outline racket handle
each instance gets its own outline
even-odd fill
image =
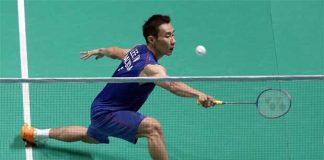
[[[215,100],[214,103],[216,105],[223,105],[224,104],[223,101]],[[201,106],[202,105],[197,99],[197,105]]]
[[[223,105],[224,104],[223,101],[216,100],[214,101],[215,105]]]

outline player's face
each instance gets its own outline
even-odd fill
[[[157,40],[155,44],[156,50],[160,53],[164,55],[171,55],[175,46],[176,41],[175,38],[174,33],[174,29],[170,22],[167,24],[163,24],[159,26],[159,31]]]

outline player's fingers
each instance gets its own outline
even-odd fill
[[[85,60],[89,58],[91,56],[87,55],[85,55],[80,58],[83,60]]]
[[[207,99],[201,102],[201,103],[203,107],[207,108],[215,105],[214,100],[213,98],[209,96],[210,97],[205,98]]]
[[[203,107],[208,108],[209,106],[208,101],[204,101],[203,103]]]
[[[203,107],[207,108],[210,107],[209,101],[208,100],[204,100],[206,101],[203,101]]]
[[[199,99],[198,98],[199,105],[204,107],[204,101],[202,101]]]
[[[88,52],[83,51],[81,52],[79,53],[81,54],[87,54]]]
[[[95,55],[95,54],[94,50],[90,51],[84,52],[81,53],[86,55],[82,57],[84,57],[84,61],[85,60],[94,55]]]
[[[214,97],[210,96],[209,95],[207,99],[211,101],[214,101],[215,100]]]
[[[199,97],[200,102],[201,101],[205,101],[208,100],[208,97],[206,96],[203,96]]]
[[[209,100],[208,103],[208,107],[214,106],[214,104],[212,100]]]
[[[208,99],[207,96],[202,96],[200,97],[199,98],[200,103],[203,107],[207,108],[205,107],[208,107],[208,102],[207,104]]]
[[[208,104],[209,108],[211,106],[213,106],[215,105],[214,101],[215,103],[215,99],[211,96],[207,96]]]

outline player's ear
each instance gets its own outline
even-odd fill
[[[151,35],[147,37],[149,43],[154,44],[155,42],[155,37]]]

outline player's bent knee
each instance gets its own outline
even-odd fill
[[[149,132],[156,132],[160,133],[162,130],[161,124],[156,120],[152,118],[151,118],[149,122],[148,121],[148,126]]]
[[[158,121],[153,118],[148,117],[146,118],[142,121],[142,122],[140,126],[140,132],[146,136],[146,137],[151,136],[161,136],[162,134],[162,129],[161,125]]]

